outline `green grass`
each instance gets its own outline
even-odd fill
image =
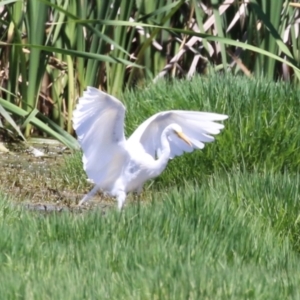
[[[0,264],[0,293],[4,299],[31,299],[131,299],[230,299],[298,299],[300,279],[298,275],[300,266],[299,257],[299,176],[281,175],[254,172],[223,175],[216,174],[204,185],[183,187],[164,194],[152,194],[152,201],[144,205],[129,205],[121,215],[116,211],[109,211],[104,217],[99,210],[82,215],[65,213],[59,214],[41,215],[12,207],[5,201],[1,203],[0,212],[1,216],[0,243],[1,247]]]
[[[0,195],[0,258],[0,294],[3,299],[294,299],[300,298],[299,286],[300,252],[300,219],[299,130],[299,90],[291,85],[230,77],[215,77],[210,78],[196,78],[191,81],[162,82],[145,90],[125,93],[123,98],[127,107],[127,132],[129,133],[144,119],[157,111],[171,108],[205,110],[227,113],[230,117],[225,123],[226,127],[215,143],[209,145],[203,150],[173,160],[161,177],[146,186],[143,204],[139,204],[129,201],[121,214],[114,210],[107,210],[104,216],[100,209],[80,214],[67,212],[47,214],[28,211],[12,205],[10,200]],[[81,166],[80,157],[78,153],[66,159],[66,163],[60,174],[67,187],[88,189]]]
[[[183,80],[170,83],[162,82],[139,92],[125,93],[124,98],[127,109],[127,123],[128,133],[132,132],[136,126],[146,118],[156,112],[163,110],[176,109],[199,110],[223,113],[229,115],[229,119],[224,122],[226,129],[221,135],[217,137],[217,142],[210,145],[203,151],[199,151],[192,155],[187,155],[182,164],[177,160],[172,167],[172,172],[176,169],[188,174],[192,178],[202,172],[208,172],[221,169],[229,170],[237,168],[251,170],[255,168],[271,168],[277,171],[282,171],[287,168],[292,171],[299,171],[300,155],[300,130],[299,89],[287,83],[275,83],[264,80],[252,80],[243,77],[223,76],[213,76],[207,78],[199,77],[189,81]],[[194,173],[190,171],[190,163],[198,166]],[[188,165],[188,169],[183,169],[184,165]]]
[[[261,78],[257,80],[252,80],[243,77],[225,76],[216,75],[209,77],[196,77],[192,80],[177,80],[170,82],[162,81],[155,85],[151,85],[146,89],[128,91],[120,98],[126,104],[126,132],[128,137],[139,124],[152,115],[160,111],[174,109],[197,110],[216,112],[229,115],[229,119],[224,121],[225,129],[220,135],[216,136],[216,142],[207,145],[202,151],[198,151],[170,161],[167,171],[155,180],[154,190],[170,186],[181,185],[183,180],[190,181],[203,182],[209,176],[217,171],[235,172],[241,170],[256,171],[262,171],[271,169],[275,172],[281,172],[288,171],[296,173],[300,171],[300,109],[299,88],[288,83],[280,82],[276,83],[267,81]],[[80,156],[75,153],[75,160],[67,161],[68,171],[63,173],[68,184],[82,185],[82,174],[80,170]],[[77,181],[75,173],[81,175]],[[69,175],[72,179],[68,180]]]

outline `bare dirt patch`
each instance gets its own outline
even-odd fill
[[[35,157],[32,150],[20,143],[6,143],[5,146],[11,151],[7,153],[0,152],[0,190],[2,194],[7,195],[17,203],[22,205],[31,210],[44,211],[42,212],[80,211],[97,207],[106,209],[114,205],[114,201],[105,197],[100,194],[96,195],[93,200],[86,206],[78,208],[77,204],[83,196],[90,189],[82,190],[75,190],[68,186],[60,174],[60,170],[64,164],[65,156],[71,153],[61,145],[56,143],[52,144],[44,143],[33,145],[35,149],[44,153],[44,156],[39,157]]]

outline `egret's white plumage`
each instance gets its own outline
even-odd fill
[[[210,135],[217,135],[225,126],[214,122],[227,119],[226,115],[202,112],[174,110],[157,113],[142,123],[130,137],[127,141],[124,135],[124,127],[125,107],[121,102],[112,96],[89,86],[81,98],[73,114],[73,125],[83,152],[83,165],[88,177],[96,186],[80,201],[80,205],[87,200],[99,189],[117,198],[119,209],[123,206],[127,193],[134,191],[141,192],[144,183],[149,179],[158,176],[165,168],[169,160],[186,152],[191,152],[195,149],[202,149],[205,142],[211,142],[215,139]]]

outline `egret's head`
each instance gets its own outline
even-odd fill
[[[192,144],[188,138],[183,132],[181,127],[177,124],[172,124],[172,129],[173,131],[176,135],[190,146],[192,147]]]

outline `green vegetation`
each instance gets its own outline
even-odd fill
[[[228,75],[226,76],[218,75],[206,77],[194,77],[191,81],[186,80],[162,81],[143,89],[125,92],[121,99],[126,105],[126,131],[128,137],[142,121],[159,111],[174,109],[196,110],[223,113],[229,115],[229,119],[224,122],[225,130],[216,137],[216,142],[207,145],[203,151],[198,151],[170,161],[167,173],[163,173],[156,181],[155,188],[169,186],[180,185],[183,179],[189,181],[195,180],[201,182],[210,175],[220,171],[232,172],[241,171],[255,171],[262,172],[266,170],[274,172],[298,172],[300,167],[300,135],[299,88],[287,83],[279,82],[270,82],[262,78],[257,80]],[[76,182],[76,176],[81,174],[76,164],[70,163],[66,177],[71,176],[76,186],[80,185],[82,177]],[[76,155],[78,164],[81,156]]]
[[[97,87],[119,97],[125,87],[143,86],[150,80],[156,81],[160,78],[190,78],[196,74],[211,74],[218,71],[257,77],[263,74],[269,80],[282,78],[288,81],[299,83],[300,74],[299,11],[290,1],[279,0],[270,4],[269,0],[233,1],[214,0],[210,1],[156,0],[149,1],[143,0],[70,1],[50,0],[22,1],[14,0],[1,0],[0,5],[0,68],[1,72],[0,91],[0,113],[13,128],[21,127],[25,137],[42,132],[59,140],[71,149],[79,148],[72,136],[73,132],[71,118],[76,101],[88,84]],[[7,113],[3,113],[4,109],[14,115],[14,120],[7,118]]]
[[[186,109],[210,111],[229,114],[225,129],[206,149],[172,160],[162,176],[146,185],[141,204],[130,197],[122,215],[113,209],[93,209],[82,212],[71,209],[60,212],[36,212],[17,206],[17,202],[48,202],[53,205],[73,207],[81,194],[91,189],[83,172],[80,152],[69,155],[62,167],[60,160],[49,160],[52,170],[30,169],[30,159],[24,164],[12,155],[8,163],[0,160],[2,171],[0,175],[0,299],[299,299],[300,208],[299,193],[300,140],[299,89],[300,67],[299,11],[295,2],[280,0],[271,5],[269,0],[225,1],[139,0],[76,1],[46,0],[27,1],[3,0],[0,4],[0,130],[15,131],[24,140],[34,134],[52,136],[71,149],[79,148],[73,135],[71,117],[76,101],[87,85],[99,87],[122,99],[127,106],[126,129],[128,135],[146,118],[159,110]],[[269,81],[282,78],[290,83]],[[170,81],[158,81],[162,76]],[[173,78],[193,78],[189,81]]]
[[[173,160],[161,177],[146,186],[141,203],[134,202],[130,196],[127,205],[121,214],[114,209],[96,209],[79,213],[62,212],[48,213],[29,211],[12,204],[10,197],[0,196],[0,294],[3,299],[200,299],[299,299],[300,210],[299,141],[299,90],[294,85],[228,76],[195,77],[189,81],[160,82],[145,89],[125,92],[121,98],[127,105],[127,130],[128,136],[140,122],[157,111],[167,109],[193,109],[226,113],[231,117],[225,123],[225,129],[212,144],[207,145],[205,149]],[[51,177],[45,177],[45,183],[61,180],[60,186],[76,190],[88,190],[78,153],[66,158],[66,164]],[[39,185],[44,180],[39,176]]]
[[[1,261],[0,290],[3,299],[59,299],[181,299],[185,298],[194,299],[204,298],[211,299],[297,299],[299,295],[299,229],[298,214],[300,209],[299,194],[299,177],[287,175],[258,174],[258,172],[229,174],[225,177],[216,174],[207,182],[196,187],[187,185],[161,194],[153,193],[147,205],[129,205],[121,214],[113,210],[104,215],[98,210],[83,214],[58,213],[45,216],[11,207],[6,201],[0,201],[1,227],[0,231]]]

